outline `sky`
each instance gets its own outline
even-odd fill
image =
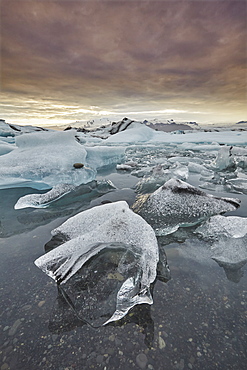
[[[211,124],[220,122],[233,123],[247,119],[247,2],[243,0],[162,0],[158,1],[134,0],[76,0],[0,0],[1,42],[1,65],[0,117],[10,123],[47,125],[66,124],[77,121],[85,121],[107,117],[111,120],[117,120],[127,116],[135,120],[156,119],[162,122],[169,118],[179,121],[193,121]]]

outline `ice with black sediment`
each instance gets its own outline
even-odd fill
[[[123,282],[117,294],[115,311],[111,316],[104,324],[117,320],[125,316],[129,309],[138,304],[145,303],[152,304],[153,300],[150,290],[150,284],[153,283],[156,277],[156,269],[159,258],[158,246],[154,231],[148,223],[130,209],[125,201],[120,201],[95,207],[80,213],[69,219],[63,224],[52,232],[52,236],[59,235],[63,235],[65,240],[63,244],[37,259],[34,263],[44,272],[60,284],[64,284],[90,259],[106,249],[116,249],[123,248],[134,256],[133,262],[129,264],[124,260],[118,265],[118,271],[123,277]]]
[[[133,210],[143,217],[154,229],[157,235],[164,235],[173,232],[179,228],[194,225],[208,218],[213,215],[220,214],[228,211],[232,211],[239,207],[240,203],[239,199],[229,198],[225,198],[215,197],[200,190],[183,181],[176,179],[172,179],[167,181],[164,185],[157,189],[154,193],[150,194],[141,195],[133,206]]]

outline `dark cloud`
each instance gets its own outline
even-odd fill
[[[233,102],[246,102],[246,80],[247,6],[245,1],[97,1],[27,1],[1,0],[2,48],[1,53],[2,91],[9,94],[42,97],[81,104],[101,105],[118,104],[124,99],[126,103],[134,97],[136,104],[141,104],[146,98],[146,103],[151,101],[172,103],[176,100],[178,104],[191,100],[209,104]]]

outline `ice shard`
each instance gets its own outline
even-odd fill
[[[133,210],[141,216],[152,226],[156,233],[156,235],[163,235],[171,233],[175,231],[180,227],[185,227],[194,225],[214,215],[223,213],[228,211],[232,211],[239,207],[240,201],[234,198],[220,198],[204,192],[194,187],[187,183],[177,179],[171,179],[153,193],[140,196],[133,206]]]
[[[118,271],[125,278],[117,294],[115,311],[112,315],[104,324],[117,320],[125,316],[129,309],[138,304],[145,303],[152,304],[153,302],[149,284],[153,283],[156,277],[156,270],[159,257],[158,246],[154,231],[149,224],[138,215],[133,212],[125,201],[120,201],[95,207],[80,213],[69,219],[63,224],[52,232],[53,236],[58,235],[64,237],[64,243],[37,259],[34,263],[49,276],[53,278],[57,283],[62,284],[66,283],[85,263],[105,249],[112,249],[123,248],[135,257],[132,263],[129,264],[125,261],[119,264]]]
[[[75,186],[70,184],[57,184],[49,191],[43,194],[29,194],[22,197],[18,200],[14,207],[16,209],[21,209],[30,207],[31,208],[46,208],[52,203],[75,189]]]

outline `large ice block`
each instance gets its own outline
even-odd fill
[[[136,274],[133,276],[129,273],[133,268],[133,263],[131,266],[125,263],[119,267],[119,271],[125,278],[117,294],[116,310],[105,324],[122,318],[134,305],[144,303],[152,304],[153,300],[150,291],[150,284],[153,283],[156,277],[156,269],[159,258],[158,247],[157,241],[153,230],[149,224],[138,215],[131,211],[125,201],[118,202],[101,205],[85,211],[69,219],[63,224],[52,232],[53,235],[60,235],[64,236],[64,243],[36,260],[35,264],[56,281],[60,284],[64,284],[91,258],[95,256],[101,251],[107,248],[124,248],[135,256],[134,262]]]
[[[95,178],[95,170],[86,166],[82,168],[74,169],[73,164],[79,162],[84,165],[87,153],[84,147],[75,140],[75,133],[71,132],[39,132],[26,134],[16,137],[16,142],[17,148],[4,156],[0,156],[0,188],[14,187],[19,186],[27,186],[39,189],[48,189],[59,183],[68,183],[77,185],[91,181]]]

